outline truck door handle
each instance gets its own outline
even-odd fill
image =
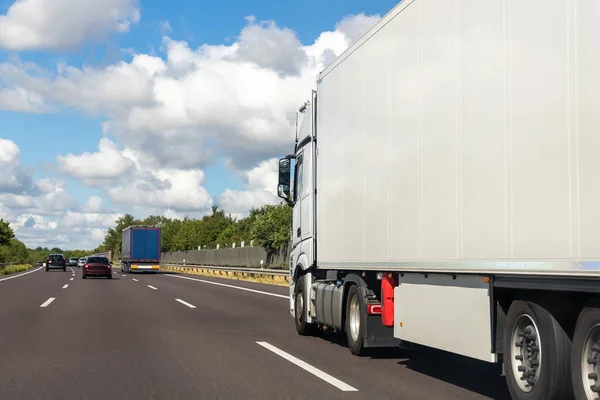
[[[298,228],[297,231],[297,237],[300,237],[301,235],[301,228]]]

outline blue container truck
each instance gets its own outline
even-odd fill
[[[161,229],[158,227],[136,226],[131,226],[124,229],[122,233],[121,268],[121,272],[138,272],[151,271],[157,273],[160,269],[161,245]]]

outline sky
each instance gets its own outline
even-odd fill
[[[331,0],[327,2],[308,0],[301,4],[270,0],[236,0],[213,2],[198,0],[0,0],[0,218],[10,222],[18,238],[31,247],[46,246],[67,249],[93,249],[101,243],[107,230],[119,216],[129,212],[138,218],[154,215],[197,218],[210,213],[213,204],[240,219],[253,207],[276,203],[277,159],[293,150],[295,112],[315,87],[316,75],[397,4],[399,0]]]

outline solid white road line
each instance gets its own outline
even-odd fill
[[[359,390],[320,370],[301,360],[266,342],[256,342],[256,343],[278,355],[310,373],[332,385],[343,391],[357,391]]]
[[[36,272],[40,270],[45,267],[39,267],[37,269],[19,274],[4,278],[0,279],[0,282],[20,277],[26,275]]]
[[[175,299],[175,300],[184,305],[185,305],[190,308],[195,308],[197,307],[180,299]]]
[[[138,282],[138,279],[132,278],[133,281]]]
[[[154,290],[157,290],[157,288],[150,285],[147,285],[148,287]]]
[[[70,285],[66,284],[61,288],[64,289],[68,288],[68,286]]]
[[[45,308],[46,307],[56,299],[54,298],[50,297],[52,298],[50,298],[45,302],[41,305],[40,306],[41,308]]]
[[[177,278],[190,280],[220,286],[232,288],[240,290],[252,292],[281,298],[289,299],[289,296],[272,293],[258,290],[252,289],[221,283],[188,277],[173,275],[164,275],[167,276]]]

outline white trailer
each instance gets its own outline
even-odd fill
[[[600,120],[600,2],[595,0],[404,0],[319,75],[316,90],[299,111],[294,153],[280,160],[278,192],[293,208],[293,248],[290,259],[290,310],[300,334],[308,334],[323,326],[346,332],[351,351],[358,356],[370,347],[415,343],[491,362],[503,362],[508,386],[513,399],[567,399],[597,399],[600,392]]]

